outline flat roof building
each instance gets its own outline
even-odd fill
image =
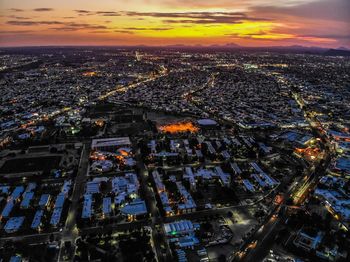
[[[51,218],[50,223],[53,226],[57,226],[59,224],[61,216],[62,210],[62,208],[60,207],[56,207],[58,208],[54,208]]]
[[[245,186],[246,190],[247,190],[253,193],[255,192],[255,188],[254,187],[249,180],[245,179],[243,181],[243,185]]]
[[[51,196],[49,195],[51,194],[44,194],[42,195],[41,196],[39,202],[39,206],[42,207],[44,207],[48,205],[50,201]]]
[[[177,221],[170,223],[168,223],[164,224],[164,228],[166,235],[170,236],[173,235],[182,234],[186,234],[193,233],[197,228],[198,230],[198,225],[194,225],[191,220],[179,220],[181,221]]]
[[[11,195],[11,198],[15,201],[19,198],[24,191],[24,187],[22,186],[17,186],[14,190]]]
[[[41,210],[37,210],[33,219],[31,226],[32,229],[38,229],[41,223],[41,219],[43,215],[44,211],[40,209]]]
[[[10,233],[16,232],[20,228],[24,221],[25,217],[23,216],[19,217],[11,217],[7,222],[4,227],[5,232]]]
[[[92,214],[93,210],[92,212],[92,195],[90,194],[85,194],[84,196],[84,200],[82,214],[82,218],[90,218]]]
[[[129,137],[118,137],[114,138],[108,138],[96,139],[92,140],[92,144],[91,147],[93,150],[104,151],[116,151],[119,147],[124,146],[130,146],[131,144]]]
[[[55,203],[55,208],[62,208],[64,204],[65,200],[65,195],[62,193],[61,193],[58,195],[57,196]]]
[[[20,207],[25,209],[29,208],[30,202],[34,196],[34,192],[25,192],[24,195],[23,199],[21,203]]]
[[[132,202],[126,205],[120,209],[121,212],[128,215],[135,216],[146,214],[147,212],[146,204],[144,200],[137,199]]]
[[[10,199],[9,199],[4,208],[2,212],[1,216],[5,218],[9,217],[10,213],[11,213],[12,209],[14,206],[14,200]]]
[[[103,214],[104,216],[109,215],[111,212],[111,197],[105,197],[107,198],[103,198],[103,208],[102,206]]]

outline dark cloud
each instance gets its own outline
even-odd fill
[[[99,11],[77,10],[73,10],[82,15],[88,15],[111,16],[123,16],[134,17],[138,20],[143,20],[147,17],[160,18],[164,18],[164,22],[171,23],[199,23],[197,24],[224,23],[228,24],[235,23],[239,23],[244,20],[255,21],[266,21],[271,20],[266,18],[252,17],[243,12],[147,12],[125,11],[118,12],[112,11]]]
[[[73,10],[77,13],[78,13],[79,16],[87,16],[96,14],[92,11],[81,9],[77,9],[79,10]]]
[[[249,33],[244,34],[247,36],[253,36],[251,37],[256,36],[260,36],[270,34],[268,32],[261,30],[259,32]]]
[[[55,27],[51,28],[48,29],[52,30],[66,32],[77,31],[78,29],[79,28],[69,27]]]
[[[65,23],[65,25],[72,27],[78,27],[82,28],[84,27],[92,29],[106,29],[107,27],[103,25],[95,25],[86,23],[82,23],[68,22],[70,23]]]
[[[25,34],[30,33],[35,31],[29,30],[13,30],[11,31],[0,31],[0,34]]]
[[[127,30],[144,31],[164,31],[174,29],[170,27],[149,27],[151,28],[143,27],[126,27],[128,28],[124,28],[122,29]]]
[[[74,10],[75,12],[85,14],[94,13],[92,11],[79,9],[80,10]]]
[[[138,31],[164,31],[174,29],[170,27],[125,27],[127,28],[123,28],[115,30],[114,31],[114,32],[126,34],[133,34]]]
[[[37,8],[33,9],[33,11],[40,12],[45,12],[52,11],[55,9],[51,8]]]
[[[93,24],[83,23],[67,22],[69,23],[65,23],[61,24],[64,26],[60,27],[50,28],[50,29],[58,31],[70,31],[87,30],[95,30],[108,29],[106,26],[102,25],[95,25]]]
[[[10,20],[12,21],[7,21],[7,24],[11,25],[20,26],[27,26],[48,25],[55,25],[59,27],[57,27],[49,28],[52,30],[63,31],[67,31],[88,30],[95,30],[108,29],[106,26],[102,25],[98,25],[86,23],[65,22],[59,21],[26,21]]]
[[[5,22],[10,25],[21,26],[26,26],[43,25],[60,25],[65,23],[58,21],[24,21],[13,20]]]
[[[96,12],[95,13],[95,14],[103,16],[121,16],[121,13],[112,11],[98,11]]]
[[[10,9],[9,10],[9,11],[16,12],[22,12],[25,10],[16,8],[12,8]]]
[[[241,12],[136,12],[130,11],[132,12],[123,12],[125,15],[130,16],[142,16],[149,17],[170,18],[190,18],[197,19],[195,18],[213,17],[228,16],[230,17],[237,16],[239,17],[246,16],[246,14]]]
[[[32,18],[19,16],[11,15],[7,17],[9,18],[19,20],[25,20],[30,19]]]
[[[114,30],[114,32],[126,34],[134,34],[134,32],[133,31],[123,30]]]
[[[120,12],[108,11],[93,11],[81,9],[77,9],[79,10],[73,10],[81,16],[93,15],[108,16],[120,16],[121,14]]]
[[[319,0],[314,2],[309,2],[304,4],[288,6],[258,6],[251,9],[251,11],[258,14],[267,15],[279,15],[286,16],[284,15],[300,17],[310,19],[332,20],[350,23],[350,0]]]
[[[163,20],[164,23],[169,23],[169,24],[173,23],[190,24],[218,24],[222,23],[231,24],[238,24],[243,22],[240,19],[236,20],[231,19],[227,20],[215,20],[209,19],[211,20],[205,19],[197,19],[193,20],[189,19],[184,19],[178,20],[172,19],[174,20],[169,19],[167,20]]]
[[[205,24],[209,24],[213,23],[220,24],[225,24],[240,23],[244,20],[255,21],[266,21],[270,19],[262,18],[251,17],[246,14],[242,12],[188,12],[170,13],[148,12],[123,12],[127,16],[137,16],[146,17],[165,18],[169,18],[162,21],[169,23],[186,23]]]
[[[108,33],[111,31],[101,30],[94,30],[96,31],[91,31],[88,33],[94,33],[101,34]]]

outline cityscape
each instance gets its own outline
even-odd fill
[[[343,0],[258,1],[254,0],[239,3],[170,0],[125,1],[125,7],[111,0],[102,0],[98,3],[72,2],[52,3],[42,0],[25,2],[3,0],[0,7],[0,262],[42,261],[201,262],[257,262],[350,261],[350,35],[350,3]],[[328,14],[333,10],[336,17]]]

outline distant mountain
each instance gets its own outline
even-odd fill
[[[220,45],[218,44],[214,44],[207,46],[205,47],[207,48],[220,49],[235,48],[245,48],[237,44],[233,43],[226,43],[228,44],[224,44]]]
[[[164,46],[166,47],[173,48],[181,48],[190,47],[192,46],[187,46],[183,44],[175,44],[171,45]]]
[[[199,44],[191,45],[177,44],[164,46],[164,47],[169,48],[180,48],[191,49],[195,48],[204,49],[214,49],[219,48],[217,49],[230,48],[241,48],[243,47],[239,45],[234,43],[229,43],[221,45],[217,44],[208,45],[210,46]],[[159,46],[159,48],[162,48],[162,46]]]
[[[346,50],[332,49],[327,50],[329,51],[324,52],[324,55],[329,56],[350,56],[350,50]]]
[[[222,46],[229,47],[242,47],[240,45],[233,43],[228,43]]]
[[[290,50],[308,52],[323,52],[328,50],[328,48],[319,47],[315,46],[308,46],[296,45],[292,45],[290,46],[275,46],[259,47],[255,47],[258,48],[272,50]]]
[[[235,43],[229,43],[225,44],[214,44],[206,46],[207,45],[199,45],[201,44],[194,45],[188,45],[180,44],[170,45],[163,47],[164,48],[168,48],[191,49],[210,49],[217,50],[215,49],[224,50],[242,50],[261,51],[266,52],[270,51],[283,52],[309,53],[323,53],[329,50],[328,48],[316,47],[310,47],[298,45],[286,46],[275,46],[255,47],[251,47],[241,46]],[[161,46],[159,48],[163,48],[161,47]]]

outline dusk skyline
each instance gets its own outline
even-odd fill
[[[57,2],[41,0],[35,1],[1,0],[0,5],[0,46],[72,45],[147,45],[154,46],[183,44],[188,45],[223,45],[233,43],[244,46],[281,46],[296,45],[328,47],[326,48],[350,47],[350,2],[346,0],[288,0],[274,1],[260,0],[232,1],[222,0],[211,2],[204,1],[166,0],[144,0],[122,1],[109,0],[93,1],[70,1],[64,0]]]

